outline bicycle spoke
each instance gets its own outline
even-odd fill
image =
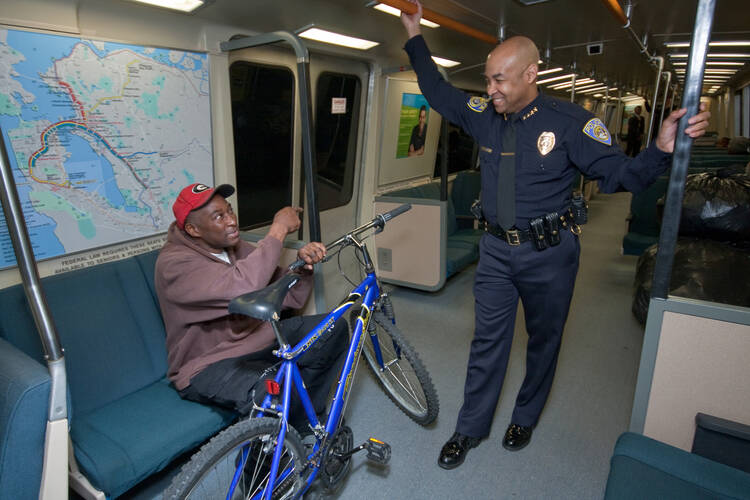
[[[401,379],[394,374],[393,370],[390,369],[390,363],[387,368],[389,373],[391,373],[394,380],[408,393],[409,393],[422,410],[426,410],[426,406],[422,403],[422,399],[418,395],[412,385],[408,378],[399,364],[397,366],[404,376],[404,378],[409,387],[406,387],[401,381]]]

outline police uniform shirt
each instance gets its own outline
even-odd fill
[[[610,193],[625,190],[638,193],[643,190],[668,168],[672,154],[661,152],[653,143],[635,158],[629,158],[615,143],[603,123],[592,114],[575,104],[540,94],[520,112],[510,115],[497,114],[490,101],[469,95],[446,82],[437,70],[422,36],[410,38],[405,47],[418,78],[420,88],[430,104],[445,118],[459,125],[477,141],[480,149],[482,203],[485,219],[496,224],[498,172],[502,152],[515,151],[515,168],[516,227],[526,229],[530,219],[552,212],[562,213],[569,206],[572,183],[578,168],[587,178],[599,181],[601,192]],[[516,128],[516,148],[502,144],[502,134],[509,120],[513,120]]]

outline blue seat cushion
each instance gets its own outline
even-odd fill
[[[625,433],[618,440],[611,461],[611,466],[605,494],[605,500],[643,499],[678,499],[683,500],[706,499],[750,499],[750,474],[668,445],[639,434]]]
[[[94,486],[104,491],[111,497],[117,497],[151,474],[162,469],[175,457],[195,447],[226,426],[236,417],[234,413],[181,399],[166,378],[96,410],[83,414],[78,413],[71,426],[71,437],[74,443],[75,455],[79,465]]]

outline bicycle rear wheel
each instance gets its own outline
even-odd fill
[[[272,418],[251,418],[239,422],[223,431],[201,448],[181,470],[164,494],[166,500],[187,499],[194,500],[225,499],[247,499],[260,498],[268,482],[271,466],[279,429],[279,420]],[[296,431],[290,426],[285,437],[276,485],[273,491],[272,499],[292,499],[302,487],[300,472],[305,459],[303,452],[304,448]],[[247,452],[244,467],[232,495],[228,497],[234,475],[243,458],[245,449]]]
[[[378,363],[374,345],[371,340],[365,343],[364,352],[369,366],[390,398],[403,412],[420,425],[427,425],[434,421],[438,414],[439,408],[438,397],[430,376],[415,350],[406,340],[402,332],[378,310],[373,315],[369,328],[374,330],[383,360],[383,367]]]

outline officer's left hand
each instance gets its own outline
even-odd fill
[[[325,245],[319,242],[310,242],[298,250],[298,258],[304,261],[306,264],[303,268],[310,270],[314,269],[312,265],[321,261],[326,255],[326,250]]]
[[[679,120],[687,113],[687,108],[682,108],[671,113],[664,121],[656,139],[656,145],[662,152],[673,153]],[[709,125],[710,112],[706,110],[706,103],[700,103],[700,112],[688,120],[688,126],[684,132],[693,139],[702,136]]]

